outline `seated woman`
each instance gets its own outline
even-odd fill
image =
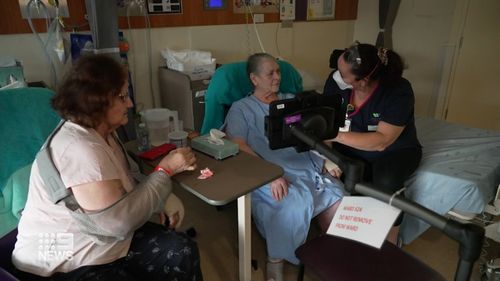
[[[80,58],[68,73],[51,103],[65,121],[53,133],[36,159],[32,167],[27,202],[18,227],[19,232],[12,258],[13,263],[18,270],[16,275],[23,280],[202,280],[198,249],[195,243],[186,236],[162,225],[147,222],[151,216],[161,214],[164,204],[172,189],[170,177],[192,167],[196,160],[189,148],[177,149],[163,158],[153,173],[137,185],[132,177],[133,163],[128,158],[115,133],[118,127],[128,122],[127,112],[133,105],[128,95],[128,77],[126,69],[115,59],[104,55],[88,55]],[[175,218],[171,217],[169,221],[175,223]]]
[[[280,70],[275,58],[268,54],[260,53],[248,57],[247,72],[254,87],[253,94],[234,103],[227,114],[224,128],[229,138],[238,143],[241,150],[260,157],[280,166],[284,169],[284,176],[252,192],[252,214],[258,229],[266,240],[268,256],[267,271],[267,279],[279,281],[283,279],[283,259],[298,265],[298,260],[294,253],[296,248],[306,240],[312,218],[317,217],[322,231],[326,232],[343,195],[343,190],[339,181],[332,177],[326,177],[322,174],[324,167],[324,160],[312,152],[297,153],[294,148],[270,150],[264,129],[264,118],[269,112],[269,104],[275,100],[293,97],[293,95],[278,93],[280,82]],[[336,176],[338,171],[332,171]]]

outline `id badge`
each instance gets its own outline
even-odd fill
[[[350,131],[351,121],[350,119],[345,119],[345,123],[343,127],[339,128],[339,131],[342,132],[348,132]]]

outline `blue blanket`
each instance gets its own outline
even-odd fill
[[[423,146],[423,153],[422,160],[418,168],[406,183],[407,189],[405,193],[406,197],[442,215],[453,209],[458,212],[470,214],[478,214],[482,212],[485,206],[493,197],[500,180],[500,132],[468,127],[443,121],[427,118],[416,118],[418,136]],[[405,216],[401,227],[400,234],[405,244],[409,244],[430,226],[426,223],[411,216]]]

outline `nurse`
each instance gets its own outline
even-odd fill
[[[391,194],[403,187],[405,182],[418,166],[422,155],[422,149],[417,137],[414,114],[414,106],[415,98],[410,82],[402,77],[404,64],[400,56],[394,51],[357,42],[342,53],[337,61],[337,69],[325,84],[324,95],[340,95],[343,100],[343,106],[347,109],[347,113],[345,125],[333,141],[333,147],[345,155],[362,160],[365,164],[365,171],[364,180],[372,183],[381,190]],[[398,229],[402,217],[401,215],[387,239],[395,243],[397,239]]]

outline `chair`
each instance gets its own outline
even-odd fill
[[[47,88],[20,88],[0,91],[0,118],[3,127],[0,131],[1,152],[0,169],[0,222],[0,260],[0,280],[14,280],[8,272],[12,270],[11,255],[16,240],[18,224],[21,212],[24,207],[27,196],[31,164],[46,138],[59,122],[60,118],[51,108],[50,102],[53,92]]]
[[[13,268],[11,261],[11,254],[14,248],[16,240],[17,232],[17,227],[10,232],[1,238],[0,239],[0,280],[18,280],[9,272],[12,272]]]
[[[419,260],[391,243],[386,241],[380,250],[354,241],[329,235],[322,235],[305,243],[296,250],[296,254],[306,268],[321,280],[351,281],[374,280],[393,281],[397,280],[414,281],[442,281],[446,280],[436,271]],[[460,281],[469,280],[474,262],[479,258],[484,238],[484,229],[477,225],[460,223],[449,219],[402,197],[397,196],[392,199],[392,205],[402,210],[406,213],[420,218],[439,230],[460,244],[458,265],[454,281]],[[356,192],[373,197],[385,202],[390,202],[392,196],[376,190],[364,184],[357,184],[355,188]],[[302,266],[298,280],[303,280],[304,268]]]
[[[334,49],[331,54],[330,57],[329,62],[329,66],[332,70],[328,75],[328,76],[325,81],[325,84],[323,89],[323,93],[329,94],[333,92],[333,88],[337,88],[336,83],[333,78],[333,75],[336,70],[337,72],[337,62],[339,57],[343,54],[344,50],[336,49]]]
[[[213,128],[220,128],[224,121],[227,112],[232,103],[246,96],[252,91],[253,87],[246,71],[247,62],[237,62],[223,65],[217,69],[211,79],[205,95],[205,111],[201,134],[206,134]],[[280,66],[281,76],[280,92],[287,93],[295,93],[303,91],[302,79],[299,73],[290,63],[281,60],[277,62]]]

